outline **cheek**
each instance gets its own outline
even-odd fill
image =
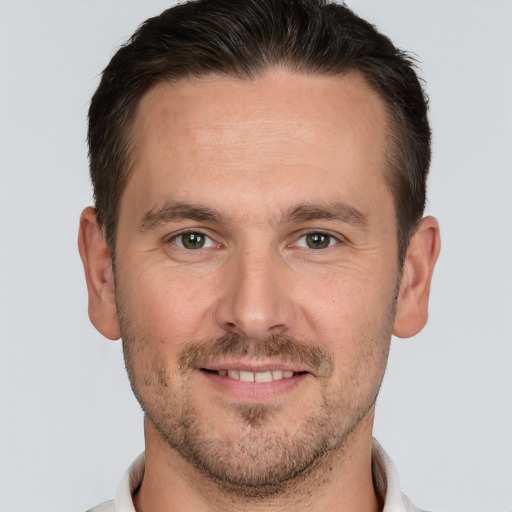
[[[397,284],[394,278],[383,284],[382,279],[359,279],[345,277],[337,279],[327,280],[304,300],[302,306],[302,316],[307,319],[310,335],[333,355],[339,382],[344,383],[352,382],[352,387],[361,391],[370,393],[380,383],[385,369],[390,343],[394,312],[394,299]]]
[[[153,340],[172,341],[173,346],[180,345],[207,335],[208,316],[213,306],[213,295],[211,291],[212,286],[207,286],[208,282],[198,277],[183,277],[178,273],[167,272],[163,269],[148,269],[122,282],[119,291],[123,299],[123,308],[133,327],[140,332],[146,333]]]
[[[321,332],[327,334],[329,339],[342,339],[350,335],[360,335],[366,332],[375,332],[387,321],[396,291],[396,279],[390,279],[383,283],[382,277],[373,279],[370,273],[363,279],[355,278],[351,276],[334,276],[320,280],[315,280],[315,286],[305,285],[301,294],[300,307],[303,315],[309,322],[314,332]]]

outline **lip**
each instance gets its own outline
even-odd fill
[[[268,361],[255,363],[238,361],[222,361],[211,364],[207,364],[197,369],[202,376],[216,389],[222,393],[227,394],[238,400],[253,402],[267,401],[278,397],[290,392],[306,380],[314,376],[306,368],[289,363],[273,362]],[[279,370],[293,372],[293,376],[267,382],[246,382],[234,379],[226,375],[222,375],[215,373],[222,370],[236,370],[255,373],[277,371]]]
[[[199,373],[220,392],[229,395],[237,400],[242,401],[256,402],[267,401],[284,395],[290,392],[312,376],[308,373],[298,373],[290,377],[268,382],[246,382],[234,379],[228,376],[220,375],[211,371],[200,371]],[[258,366],[258,371],[266,371],[262,369]],[[238,366],[236,369],[243,369]],[[218,369],[227,369],[224,367]],[[255,370],[246,370],[250,372]]]

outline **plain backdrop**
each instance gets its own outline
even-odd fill
[[[125,375],[119,342],[105,341],[88,322],[85,284],[76,245],[79,214],[91,202],[86,145],[86,112],[100,73],[116,49],[142,21],[171,5],[162,0],[116,1],[0,0],[0,273],[0,512],[78,512],[113,496],[122,471],[143,448],[142,416]],[[348,5],[377,25],[401,47],[416,52],[430,97],[434,140],[428,212],[437,216],[442,226],[443,249],[433,283],[430,322],[421,334],[410,340],[394,340],[387,374],[378,402],[375,434],[397,464],[403,490],[419,505],[430,510],[461,512],[512,512],[512,355],[510,326],[512,314],[512,179],[512,2],[508,0],[352,0]]]

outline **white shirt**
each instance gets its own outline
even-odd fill
[[[397,472],[391,460],[377,441],[373,440],[372,468],[377,494],[383,498],[384,504],[383,512],[427,512],[414,506],[408,498],[400,490]],[[141,485],[144,474],[145,462],[144,453],[141,453],[130,466],[123,476],[118,487],[115,499],[102,503],[86,512],[136,512],[133,503],[132,494]]]

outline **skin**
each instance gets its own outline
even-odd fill
[[[89,289],[89,314],[94,324],[107,338],[122,338],[132,388],[145,410],[146,468],[143,484],[133,499],[138,510],[318,510],[377,511],[382,506],[374,492],[371,471],[371,442],[375,400],[383,377],[392,333],[402,337],[415,335],[426,322],[430,280],[439,249],[439,230],[434,218],[423,219],[411,241],[403,269],[398,268],[394,199],[384,180],[387,118],[383,102],[358,74],[330,78],[297,74],[276,68],[249,82],[214,76],[155,86],[142,98],[133,127],[134,169],[121,201],[114,278],[108,249],[92,208],[82,214],[79,243]],[[283,369],[301,373],[272,383],[244,383],[213,373],[224,368],[262,372]],[[190,233],[206,242],[190,246]]]

